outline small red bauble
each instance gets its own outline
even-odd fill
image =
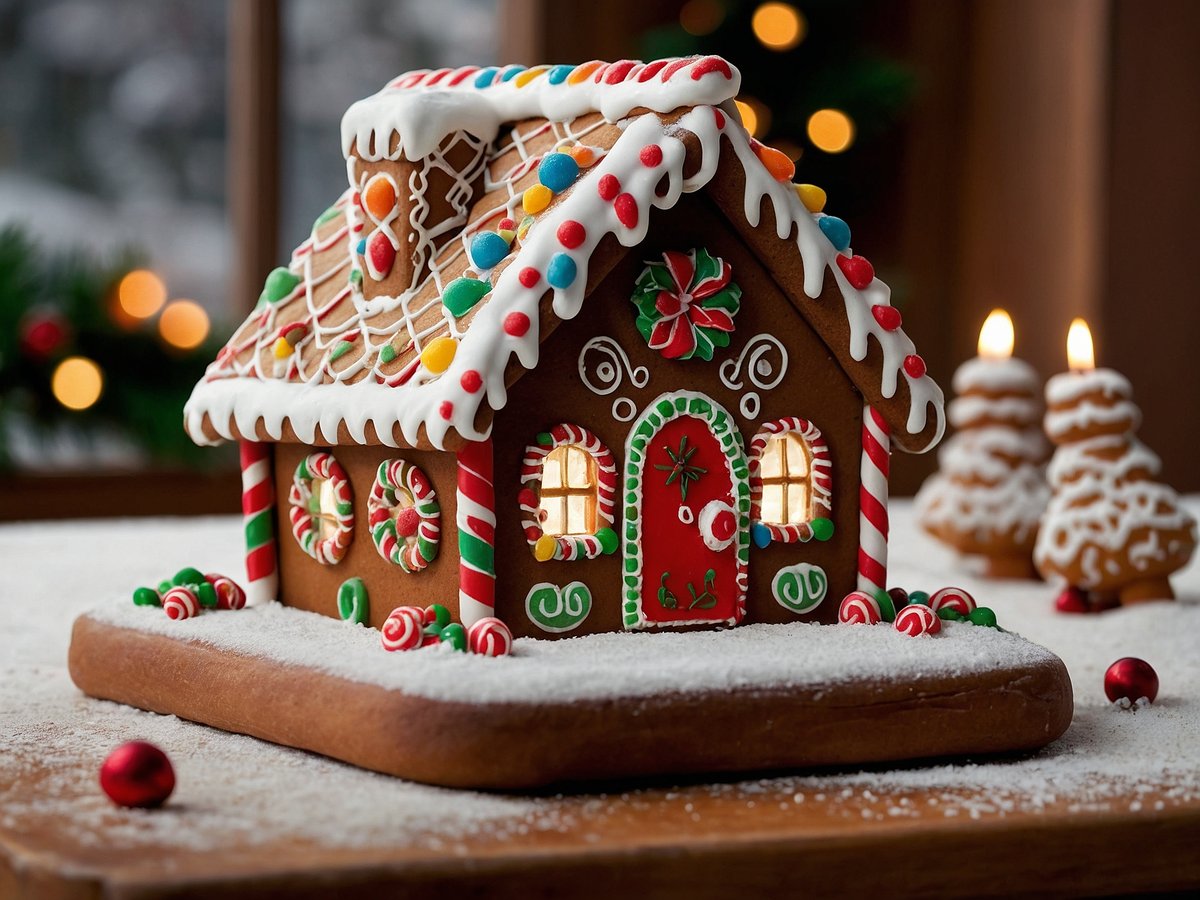
[[[614,210],[618,219],[624,227],[631,229],[637,226],[639,214],[636,199],[630,193],[622,193],[614,200]]]
[[[522,337],[528,332],[531,324],[529,316],[521,312],[511,312],[505,318],[503,324],[504,331],[511,336],[516,337]]]
[[[574,220],[567,220],[560,225],[556,233],[559,241],[562,245],[568,249],[574,249],[582,245],[586,237],[586,230],[582,224]]]
[[[894,307],[883,304],[872,305],[872,312],[879,325],[887,331],[895,331],[902,325],[902,318],[899,310]]]
[[[649,168],[653,168],[657,166],[662,162],[663,156],[661,148],[656,145],[646,145],[640,150],[639,158],[643,165]]]
[[[472,394],[478,391],[482,386],[482,378],[479,372],[472,369],[463,373],[460,380],[461,387],[468,393]]]
[[[868,287],[875,277],[875,273],[872,265],[865,257],[859,256],[848,257],[839,254],[835,260],[851,285],[858,290],[862,290]]]
[[[621,186],[617,177],[611,174],[605,174],[599,180],[597,186],[598,195],[605,201],[610,202],[619,194]]]
[[[903,365],[905,371],[911,378],[918,379],[925,375],[927,370],[926,365],[922,357],[916,354],[909,354],[904,360]]]
[[[1151,665],[1142,659],[1131,657],[1124,657],[1111,664],[1105,673],[1104,686],[1105,693],[1110,701],[1117,702],[1123,699],[1134,702],[1144,698],[1152,703],[1156,699],[1159,687],[1159,680],[1157,674]]]
[[[525,267],[520,272],[518,277],[521,284],[527,288],[531,288],[535,286],[540,279],[540,274],[537,269],[530,267]]]
[[[160,749],[148,742],[139,740],[126,743],[113,750],[105,760],[100,770],[99,779],[101,787],[111,800],[120,806],[140,808],[151,808],[159,806],[169,797],[175,787],[175,775],[169,759]]]
[[[1079,588],[1070,585],[1062,591],[1055,600],[1055,609],[1061,613],[1086,613],[1090,611],[1090,606],[1085,592]]]

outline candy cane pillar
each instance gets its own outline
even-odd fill
[[[493,478],[493,446],[490,438],[480,442],[471,442],[457,452],[457,504],[456,517],[460,563],[459,616],[463,626],[468,628],[480,619],[494,615],[495,591],[494,537],[496,520]]]
[[[860,516],[858,568],[858,589],[863,591],[886,590],[887,541],[889,528],[887,507],[890,464],[890,433],[887,425],[876,409],[864,405],[860,489]]]
[[[247,599],[250,604],[265,603],[277,599],[278,580],[277,565],[277,551],[274,520],[274,494],[269,444],[244,441],[240,443],[240,460],[242,480],[242,507],[246,547]]]

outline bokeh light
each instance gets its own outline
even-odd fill
[[[740,99],[734,100],[746,130],[754,137],[760,137],[769,130],[771,119],[770,110],[760,101],[755,98],[747,96]]]
[[[79,411],[87,409],[97,402],[103,390],[104,380],[102,370],[93,360],[79,356],[65,358],[55,369],[51,379],[51,388],[54,396],[58,402],[68,409]]]
[[[684,31],[694,36],[702,36],[710,34],[718,28],[726,16],[724,6],[717,0],[689,0],[680,10],[679,18],[680,24]]]
[[[789,3],[769,2],[760,5],[755,11],[752,18],[752,29],[757,39],[765,46],[774,51],[781,52],[792,49],[804,39],[807,29],[807,23],[801,12]]]
[[[835,109],[821,109],[811,115],[807,124],[807,132],[809,139],[817,148],[829,153],[839,153],[852,146],[855,136],[855,128],[853,120],[843,111]]]
[[[167,298],[166,288],[162,280],[154,273],[148,270],[133,270],[125,275],[119,282],[117,290],[118,301],[122,312],[135,319],[145,319],[155,314],[161,309]]]
[[[190,300],[180,299],[171,301],[164,309],[158,323],[160,336],[168,344],[179,349],[189,350],[196,347],[202,343],[208,335],[210,327],[209,317],[204,309],[198,304]]]

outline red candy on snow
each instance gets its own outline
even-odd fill
[[[944,608],[949,608],[966,618],[977,606],[976,602],[971,594],[961,588],[951,587],[946,587],[935,592],[928,600],[928,607],[935,613]]]
[[[927,370],[926,365],[922,357],[916,354],[911,354],[905,357],[903,364],[904,371],[911,377],[915,379],[919,379],[925,375]]]
[[[836,259],[838,265],[851,285],[855,288],[861,290],[867,288],[874,279],[875,275],[873,266],[865,257],[855,256],[849,257],[839,254]]]
[[[573,220],[567,220],[560,225],[556,233],[559,242],[568,249],[574,249],[582,245],[586,237],[586,230],[582,224]]]
[[[879,603],[875,598],[862,591],[854,591],[844,597],[839,608],[839,622],[846,624],[864,624],[871,625],[878,624],[882,619]]]
[[[468,370],[461,375],[460,383],[462,388],[468,393],[475,393],[482,387],[482,379],[480,373],[475,370]]]
[[[1091,608],[1085,592],[1078,587],[1068,586],[1057,597],[1055,603],[1056,610],[1061,613],[1088,613]]]
[[[598,195],[605,201],[610,202],[620,193],[621,186],[617,177],[611,174],[605,174],[599,180],[597,186]]]
[[[657,167],[663,161],[663,154],[661,148],[656,145],[645,145],[640,152],[639,157],[643,165],[649,168]]]
[[[381,642],[384,649],[392,652],[414,650],[422,645],[424,620],[424,611],[417,607],[405,606],[396,608],[390,613],[381,629]]]
[[[524,336],[529,330],[531,322],[528,315],[520,312],[511,312],[505,318],[503,324],[504,331],[511,336],[518,337]]]
[[[941,631],[941,621],[936,612],[929,607],[919,604],[912,604],[899,610],[895,619],[894,626],[896,630],[911,637],[915,637],[924,634],[934,635]]]
[[[395,520],[396,532],[398,536],[405,538],[410,537],[416,534],[420,521],[420,516],[415,507],[406,507],[396,515]]]
[[[119,806],[138,808],[151,808],[159,806],[170,796],[175,786],[175,775],[169,759],[159,748],[148,742],[138,740],[123,744],[111,752],[102,765],[99,774],[99,782],[106,795]]]
[[[491,657],[506,656],[511,652],[513,640],[512,633],[506,624],[496,617],[485,617],[472,624],[467,632],[468,649],[473,653]]]
[[[622,193],[614,200],[614,210],[620,223],[627,228],[631,229],[637,226],[639,215],[636,199],[630,193]]]
[[[894,331],[901,327],[902,319],[899,310],[894,307],[884,304],[872,305],[872,313],[879,324],[887,331]]]
[[[540,273],[535,269],[531,267],[525,267],[519,273],[518,278],[523,287],[530,288],[534,287],[540,279]]]
[[[1135,702],[1144,699],[1152,703],[1158,697],[1159,681],[1157,674],[1151,665],[1142,659],[1133,657],[1124,657],[1111,664],[1104,675],[1104,691],[1109,700],[1113,702],[1124,700]]]

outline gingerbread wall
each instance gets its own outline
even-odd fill
[[[562,586],[578,580],[590,588],[593,608],[584,622],[566,636],[622,629],[622,551],[593,559],[536,561],[521,529],[518,497],[523,454],[539,433],[566,421],[592,430],[615,455],[618,473],[617,533],[621,535],[626,438],[632,423],[618,421],[611,412],[614,399],[627,397],[639,412],[665,391],[690,390],[705,393],[732,414],[747,446],[765,421],[794,416],[809,419],[822,431],[832,455],[834,537],[830,541],[751,546],[746,622],[789,622],[799,618],[772,597],[771,580],[780,567],[806,562],[822,568],[830,578],[827,599],[804,620],[835,621],[838,599],[855,588],[858,544],[858,494],[863,400],[832,355],[706,196],[692,194],[667,213],[657,212],[648,240],[625,256],[586,301],[582,313],[543,342],[539,366],[512,386],[506,408],[496,415],[494,432],[497,517],[497,612],[518,636],[548,637],[526,616],[525,599],[532,586],[547,582]],[[645,260],[660,259],[663,250],[685,250],[700,246],[729,263],[742,295],[729,348],[717,350],[712,360],[669,361],[650,348],[635,327],[636,310],[629,299]],[[600,396],[584,384],[579,373],[580,355],[589,339],[609,335],[628,356],[630,369],[645,366],[650,372],[645,388],[634,387],[626,369],[615,392]],[[731,381],[744,383],[734,390],[721,380],[721,365],[738,359],[747,343],[762,334],[777,336],[787,348],[787,372],[772,390],[754,389],[744,367]],[[750,418],[739,408],[746,390],[758,390],[761,409]],[[593,384],[598,381],[593,370],[602,359],[594,348],[585,359]],[[798,258],[793,275],[798,283],[802,277]]]
[[[458,553],[455,523],[456,501],[456,460],[452,453],[406,450],[375,446],[343,445],[329,448],[346,472],[352,486],[355,517],[354,535],[345,555],[337,565],[320,564],[304,552],[290,532],[288,494],[298,463],[314,449],[301,444],[283,443],[275,445],[274,475],[277,503],[278,543],[280,550],[280,599],[288,605],[338,618],[337,595],[340,586],[348,577],[361,577],[369,595],[369,624],[380,628],[391,610],[400,605],[426,606],[435,602],[447,606],[458,619]],[[379,556],[367,525],[367,499],[381,461],[401,457],[422,469],[433,484],[441,510],[442,532],[437,557],[422,571],[409,573]]]

